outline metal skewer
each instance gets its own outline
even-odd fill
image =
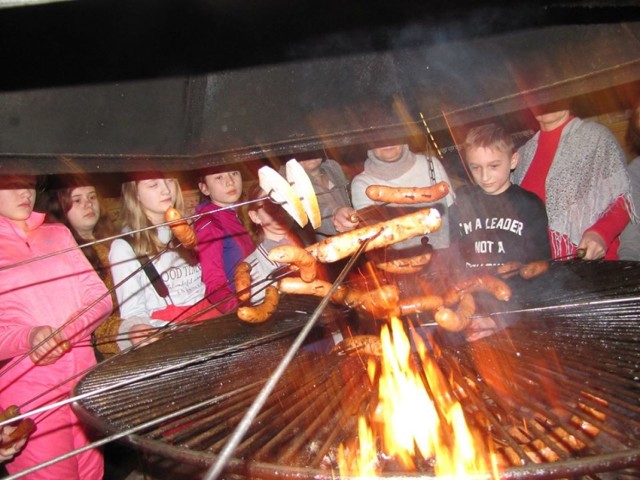
[[[95,240],[57,251],[24,260],[8,265],[0,266],[0,272],[6,270],[34,262],[75,250],[84,248],[101,243],[108,242],[130,235],[170,225],[187,220],[196,220],[203,216],[216,214],[218,212],[233,209],[258,202],[269,201],[280,206],[283,203],[275,200],[272,196],[273,191],[262,197],[251,200],[244,201],[218,208],[214,211],[209,211],[190,215],[176,220],[168,221],[155,225],[125,232],[101,239]],[[337,186],[325,192],[313,193],[317,196],[332,194],[334,190],[343,188],[342,186]],[[208,223],[202,226],[202,228],[207,227]]]
[[[311,330],[329,302],[333,294],[337,289],[365,249],[368,243],[380,234],[374,236],[363,241],[357,251],[350,259],[338,276],[330,289],[311,315],[308,321],[295,340],[246,413],[227,441],[216,461],[202,479],[206,480],[213,480],[217,479],[242,439],[247,432],[255,418],[298,351]]]
[[[134,234],[159,228],[187,220],[195,220],[203,216],[215,214],[216,212],[223,211],[266,200],[271,200],[268,196],[256,199],[244,201],[231,205],[219,208],[214,211],[195,214],[175,220],[164,222],[159,224],[125,232],[101,239],[88,242],[75,246],[52,252],[11,264],[0,267],[0,272],[48,258],[101,243],[108,242]]]
[[[569,254],[562,256],[542,260],[540,261],[553,262],[562,262],[571,260],[584,259],[587,251],[583,248],[578,248],[575,253]],[[519,265],[507,271],[500,272],[499,275],[503,277],[518,273],[520,269],[520,267],[526,265],[526,264]]]
[[[148,428],[180,416],[206,407],[219,401],[227,395],[222,395],[215,398],[205,400],[196,404],[182,408],[161,417],[151,420],[147,422],[88,444],[82,447],[59,456],[17,473],[3,478],[3,480],[13,480],[24,477],[29,474],[84,452],[101,446],[124,437],[131,435]]]
[[[31,417],[39,413],[45,412],[65,405],[81,399],[90,397],[102,393],[102,389],[97,391],[91,392],[81,397],[74,397],[45,405],[35,409],[22,413],[18,416],[4,421],[0,421],[0,428],[21,419]],[[144,337],[147,340],[156,338],[162,335],[172,331],[182,326],[194,316],[198,316],[207,311],[214,308],[237,295],[233,295],[224,298],[219,301],[189,317],[186,317],[179,322],[174,319],[164,326],[159,328],[149,328],[152,334]],[[272,272],[266,277],[256,282],[256,284],[265,283],[261,290],[294,272],[287,265],[278,268]],[[78,377],[85,375],[96,369],[99,364],[96,364],[68,378],[63,382],[50,389],[43,392],[39,395],[18,406],[20,410],[53,390],[73,380]],[[141,343],[133,345],[101,363],[102,364],[113,361],[116,358],[145,345],[147,343],[141,342]],[[136,381],[141,380],[147,377],[136,378]],[[74,347],[79,346],[74,343]],[[120,384],[116,386],[125,386]],[[0,375],[5,372],[0,372]]]
[[[509,310],[496,312],[490,312],[479,314],[475,314],[469,317],[470,319],[491,316],[508,315],[530,313],[537,313],[549,311],[560,311],[575,308],[581,308],[602,305],[616,304],[636,301],[640,300],[640,296],[631,296],[633,297],[628,297],[578,302],[567,304],[552,305],[541,307],[536,307],[513,310]]]

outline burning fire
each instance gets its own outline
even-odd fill
[[[378,385],[378,401],[371,419],[361,416],[358,425],[358,440],[348,447],[341,444],[338,454],[341,476],[372,477],[381,474],[380,455],[393,460],[407,470],[417,470],[416,462],[420,459],[432,463],[436,476],[458,478],[486,478],[497,477],[496,469],[487,461],[489,455],[479,434],[471,430],[466,422],[461,405],[452,395],[450,386],[418,335],[411,334],[418,352],[412,352],[410,340],[398,318],[392,317],[389,325],[383,326],[381,333],[382,356],[379,371],[375,360],[369,360],[368,371],[372,383]]]

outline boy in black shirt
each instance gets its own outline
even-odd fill
[[[518,161],[518,153],[514,151],[513,139],[501,128],[494,123],[474,128],[467,135],[464,146],[465,160],[476,184],[462,187],[456,193],[456,202],[450,209],[451,240],[453,247],[467,268],[494,267],[513,261],[525,263],[535,260],[548,259],[551,255],[548,233],[548,220],[544,204],[536,195],[511,183],[510,176]]]

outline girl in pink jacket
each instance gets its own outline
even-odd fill
[[[95,364],[95,359],[89,340],[91,332],[112,309],[112,301],[104,285],[79,249],[73,249],[68,252],[0,271],[0,361],[7,360],[9,365],[39,344],[55,330],[99,298],[99,302],[10,369],[0,368],[0,405],[24,405],[23,412],[66,398],[79,378],[64,382]],[[0,268],[78,245],[68,229],[61,224],[44,224],[44,214],[33,212],[35,197],[35,177],[2,177],[0,181]],[[11,474],[16,473],[88,444],[85,431],[69,405],[34,416],[36,428],[22,452],[5,467]],[[29,479],[100,479],[104,476],[102,455],[96,450],[90,450],[30,474]],[[43,397],[30,401],[47,391]]]

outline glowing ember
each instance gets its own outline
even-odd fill
[[[415,470],[418,459],[433,461],[435,476],[458,478],[468,477],[485,478],[497,476],[487,461],[487,454],[482,439],[468,427],[460,403],[452,396],[446,379],[430,355],[423,341],[416,335],[412,335],[417,351],[412,353],[410,341],[399,318],[391,317],[390,326],[383,326],[381,333],[382,356],[377,380],[379,400],[371,420],[359,417],[358,440],[348,447],[341,445],[339,451],[340,476],[374,476],[381,473],[380,456],[391,458],[405,469]],[[376,361],[371,360],[368,366],[369,377],[375,386],[377,373]]]

